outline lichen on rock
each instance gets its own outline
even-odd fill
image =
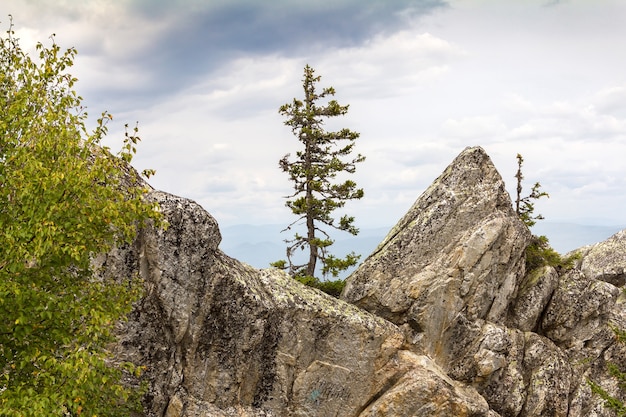
[[[116,356],[145,366],[146,393],[146,417],[317,416],[353,417],[466,416],[479,417],[516,416],[609,416],[587,385],[587,378],[601,383],[620,396],[605,367],[606,361],[626,365],[625,348],[616,343],[610,325],[626,328],[626,310],[620,287],[624,280],[624,232],[603,243],[581,250],[581,260],[569,271],[548,267],[528,273],[525,269],[525,251],[533,236],[515,214],[503,181],[482,147],[466,148],[416,202],[363,264],[349,277],[341,301],[303,285],[277,269],[257,270],[225,255],[219,248],[221,237],[216,220],[194,201],[153,190],[148,196],[160,204],[168,229],[148,228],[140,232],[134,244],[114,250],[98,259],[102,274],[142,277],[146,292],[125,323],[120,323]]]

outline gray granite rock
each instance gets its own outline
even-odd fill
[[[146,292],[125,323],[118,325],[119,341],[114,350],[117,360],[129,360],[145,366],[146,417],[386,416],[391,417],[428,416],[534,416],[603,417],[611,415],[589,389],[588,379],[599,382],[617,396],[623,395],[605,368],[609,362],[626,367],[626,350],[616,339],[611,327],[626,328],[626,308],[620,287],[624,280],[624,231],[602,243],[581,249],[577,265],[571,270],[548,267],[526,272],[525,250],[533,238],[524,224],[517,218],[501,177],[482,148],[466,148],[422,195],[377,248],[349,278],[341,301],[302,285],[279,270],[257,270],[225,255],[219,248],[221,237],[216,220],[194,201],[152,190],[148,196],[159,203],[169,227],[144,229],[132,245],[116,249],[94,261],[103,276],[142,278]]]

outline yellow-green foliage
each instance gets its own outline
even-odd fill
[[[115,156],[100,146],[110,115],[103,113],[93,133],[84,128],[87,116],[81,106],[81,99],[72,88],[77,80],[67,73],[76,53],[73,48],[64,52],[54,43],[49,47],[37,44],[38,58],[32,58],[20,48],[11,27],[0,40],[0,231],[0,371],[0,416],[128,416],[137,405],[137,396],[121,383],[123,372],[139,370],[130,364],[113,365],[106,348],[113,339],[113,325],[130,311],[132,304],[140,295],[140,286],[123,276],[117,283],[92,278],[91,261],[94,254],[105,252],[114,245],[132,239],[138,227],[150,219],[158,219],[156,207],[143,199],[146,191],[126,164],[132,159],[138,137],[127,134],[122,150]]]

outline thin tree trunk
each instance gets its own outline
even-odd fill
[[[315,232],[314,223],[312,215],[307,214],[307,225],[308,233],[307,237],[309,242],[310,253],[309,260],[307,267],[307,276],[314,276],[315,273],[316,263],[318,256],[318,248],[313,242],[315,238]]]
[[[521,170],[522,166],[523,160],[520,154],[517,155],[518,163],[518,170],[515,176],[517,180],[517,187],[516,192],[517,190],[516,203],[516,213],[519,217],[520,213],[520,207],[522,188],[522,183],[523,175]]]
[[[318,255],[318,247],[314,244],[315,236],[314,211],[312,207],[313,203],[313,193],[311,184],[314,178],[312,170],[312,152],[311,137],[307,137],[305,153],[305,169],[307,173],[306,194],[306,202],[307,212],[306,216],[307,232],[307,239],[309,246],[309,260],[307,266],[307,276],[314,276],[315,272],[316,263]]]

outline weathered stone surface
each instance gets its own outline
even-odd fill
[[[626,395],[617,385],[616,379],[607,372],[607,365],[611,363],[626,371],[626,346],[622,343],[617,343],[613,328],[626,329],[626,304],[622,289],[616,287],[611,283],[620,283],[621,268],[624,263],[623,254],[614,254],[614,250],[621,251],[621,245],[625,235],[623,230],[606,241],[580,250],[582,257],[578,263],[578,267],[561,275],[559,284],[545,313],[540,330],[553,339],[566,354],[574,372],[574,389],[570,396],[569,416],[613,416],[602,404],[598,397],[593,395],[586,381],[590,380],[598,383],[616,397],[626,402]]]
[[[608,324],[623,316],[623,306],[617,302],[620,292],[612,283],[621,283],[624,263],[623,236],[618,234],[607,242],[585,250],[578,269],[563,271],[548,267],[526,273],[524,250],[531,241],[530,233],[517,217],[499,175],[481,148],[467,148],[419,199],[378,248],[349,279],[342,297],[401,326],[409,338],[407,347],[419,353],[429,354],[454,380],[464,382],[476,388],[494,410],[503,416],[585,416],[594,409],[598,416],[609,414],[590,393],[587,378],[607,383],[611,380],[604,365],[608,352],[622,352]],[[616,353],[611,358],[624,358]]]
[[[414,364],[411,370],[403,375],[397,382],[378,399],[371,404],[361,413],[359,417],[371,417],[402,416],[406,417],[421,416],[437,417],[452,416],[464,417],[475,416],[495,417],[499,414],[492,411],[486,401],[473,390],[447,376],[444,371],[427,357],[403,351],[400,356],[407,362]]]
[[[449,375],[456,380],[465,382],[477,388],[493,409],[503,416],[552,416],[567,415],[568,405],[568,396],[571,386],[571,370],[567,356],[548,339],[531,332],[524,332],[480,320],[472,323],[458,323],[455,332],[461,339],[460,348],[454,348],[455,358],[449,365]]]
[[[380,245],[349,279],[343,297],[356,306],[305,287],[278,270],[256,270],[225,255],[219,250],[220,236],[216,221],[195,202],[153,190],[149,196],[159,202],[170,227],[165,230],[149,229],[140,233],[133,245],[115,250],[97,260],[104,274],[120,277],[139,275],[145,281],[146,293],[127,323],[121,324],[117,357],[146,365],[145,375],[150,386],[146,399],[148,417],[201,417],[340,416],[369,417],[450,416],[499,417],[520,416],[607,417],[611,415],[591,393],[587,380],[597,381],[615,395],[623,396],[605,367],[611,361],[626,370],[626,347],[617,343],[611,325],[626,329],[626,298],[622,294],[626,232],[620,232],[606,242],[582,249],[576,268],[566,271],[550,267],[526,272],[524,251],[532,237],[517,217],[501,178],[482,148],[467,148],[416,202]]]
[[[550,266],[544,266],[533,271],[529,271],[522,282],[511,313],[510,322],[511,327],[524,331],[536,331],[543,314],[559,284],[559,275],[555,268]]]
[[[595,334],[606,330],[606,324],[620,292],[616,287],[606,282],[587,277],[580,270],[573,270],[566,273],[562,278],[559,286],[552,297],[541,324],[541,332],[563,348],[568,349],[576,345],[581,346],[593,338]]]
[[[570,397],[570,416],[614,417],[614,413],[608,412],[596,395],[592,395],[590,387],[585,381],[591,380],[599,384],[612,395],[626,403],[626,394],[623,389],[618,386],[618,381],[607,372],[607,364],[613,364],[622,370],[626,370],[626,345],[622,343],[616,343],[614,334],[609,328],[605,332],[597,334],[592,340],[586,342],[582,348],[568,350],[570,362],[580,376],[579,384]],[[622,300],[618,300],[611,313],[610,323],[622,329],[626,329],[626,310]]]
[[[524,250],[530,241],[531,236],[527,228],[517,218],[501,177],[482,148],[465,149],[443,173],[418,199],[409,211],[392,230],[381,244],[348,279],[342,298],[400,325],[406,324],[413,329],[420,346],[415,348],[437,358],[439,364],[448,362],[452,340],[450,330],[461,315],[467,320],[486,319],[496,323],[503,323],[524,274]]]
[[[582,262],[580,262],[580,269],[587,277],[605,281],[622,288],[626,282],[626,230],[622,230],[605,241],[579,250],[583,255]]]
[[[218,248],[220,236],[215,220],[199,206],[191,201],[154,191],[150,196],[159,202],[169,226],[166,230],[144,230],[132,247],[115,251],[100,262],[106,270],[127,276],[138,272],[145,281],[147,294],[122,329],[119,355],[147,365],[146,374],[151,386],[146,401],[149,416],[186,417],[213,416],[359,416],[363,410],[379,408],[389,389],[394,388],[393,395],[407,396],[422,386],[438,387],[450,380],[432,364],[425,367],[426,359],[415,360],[414,356],[402,350],[404,335],[397,326],[354,306],[302,285],[281,271],[271,269],[259,271],[226,256]],[[471,416],[488,416],[489,407],[476,390],[461,383],[454,383],[454,388],[444,395],[446,407],[471,411]],[[387,416],[409,416],[414,406],[410,404],[398,405]],[[399,382],[412,379],[411,374],[420,379],[411,383]]]

